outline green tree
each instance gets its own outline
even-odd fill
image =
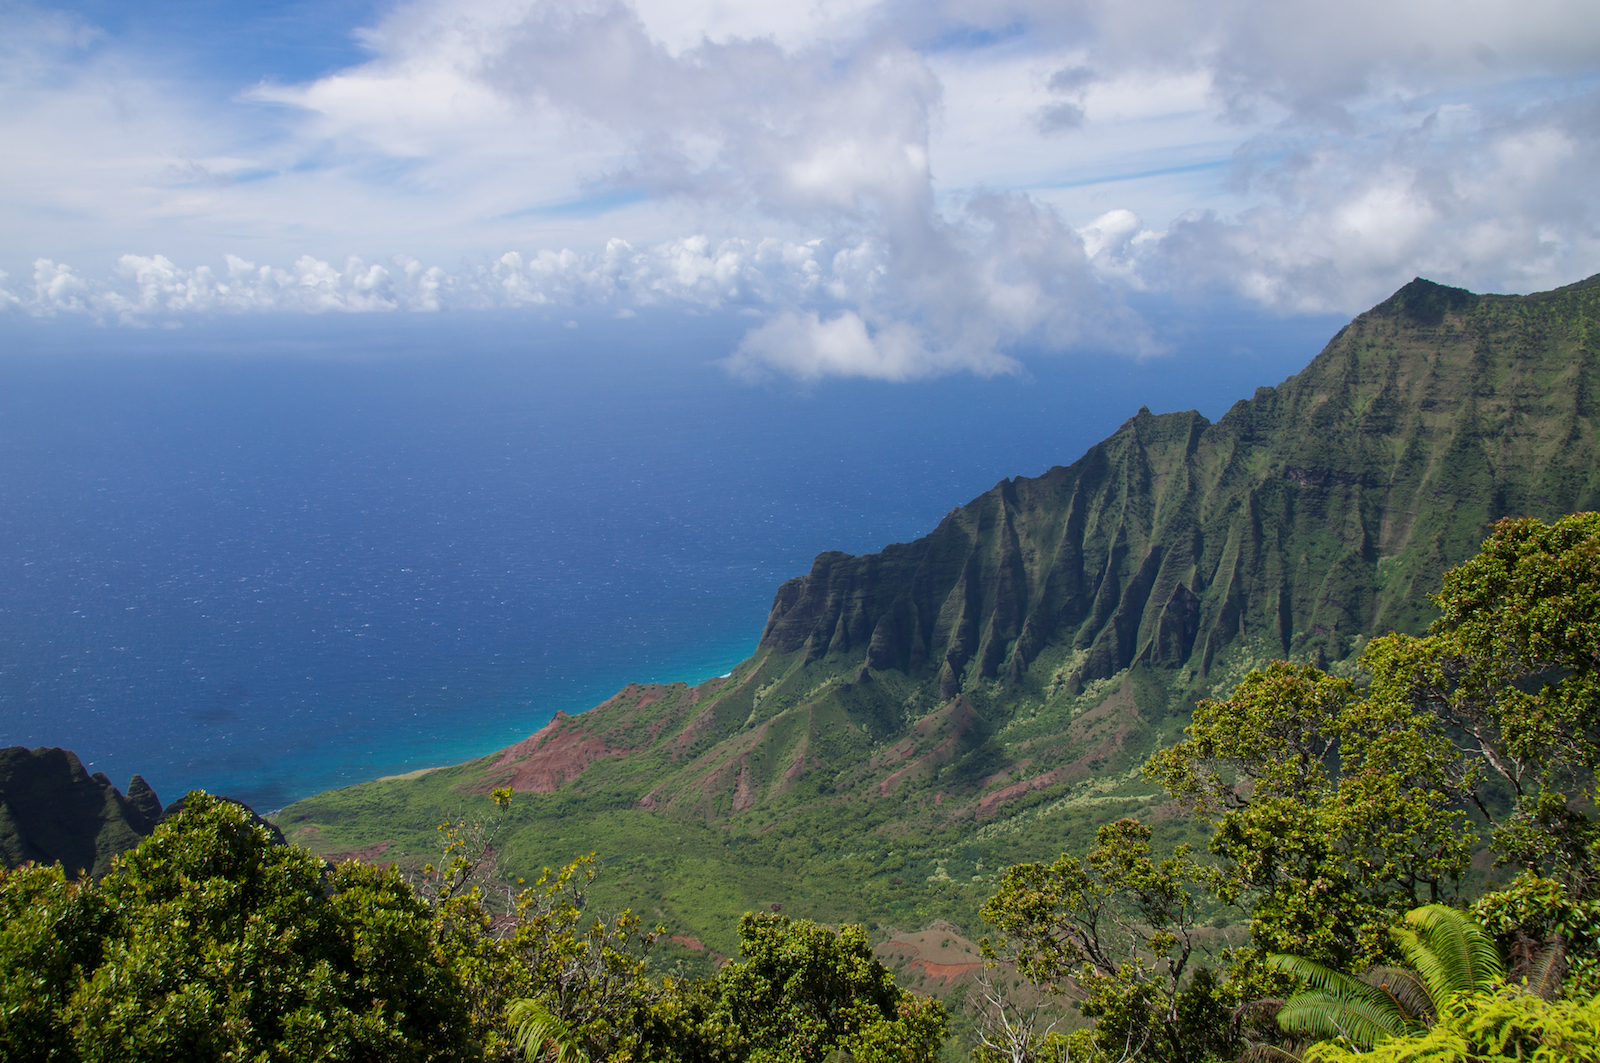
[[[305,850],[278,844],[273,832],[241,805],[191,792],[185,808],[117,862],[102,882],[67,884],[59,868],[27,868],[0,879],[0,905],[7,915],[0,936],[0,997],[9,1004],[0,1025],[7,1059],[112,1060],[312,1060],[325,1059],[448,1060],[475,1056],[460,981],[436,953],[430,909],[396,872],[351,863],[330,869]]]
[[[1198,941],[1197,909],[1192,887],[1214,877],[1193,861],[1186,845],[1161,861],[1150,856],[1150,827],[1126,818],[1098,829],[1095,848],[1083,859],[1064,855],[1051,864],[1022,864],[1006,870],[996,894],[983,906],[982,916],[1004,936],[997,944],[984,941],[985,956],[992,961],[1002,949],[1011,951],[1018,969],[1045,991],[1060,993],[1070,981],[1083,991],[1082,1013],[1097,1019],[1094,1037],[1099,1053],[1112,1060],[1145,1059],[1177,1063],[1231,1055],[1230,1006],[1209,970],[1191,970]],[[1020,1054],[1038,1053],[1043,1042]]]
[[[82,972],[100,965],[103,939],[113,919],[101,893],[87,880],[69,881],[61,865],[39,866],[26,864],[13,871],[0,870],[0,1058],[19,1063],[76,1058],[69,1041],[57,1024],[57,1012],[67,1004]]]
[[[1432,598],[1442,612],[1423,639],[1394,634],[1372,642],[1362,660],[1373,676],[1372,700],[1427,715],[1441,722],[1460,742],[1464,753],[1454,776],[1461,793],[1494,828],[1494,846],[1507,860],[1561,879],[1577,899],[1600,894],[1600,827],[1593,815],[1600,755],[1600,514],[1580,512],[1549,525],[1530,518],[1499,521],[1477,556],[1446,574],[1441,592]]]
[[[1431,718],[1391,699],[1359,698],[1353,684],[1312,667],[1278,662],[1248,675],[1225,701],[1201,701],[1183,742],[1154,755],[1144,769],[1181,803],[1215,828],[1208,848],[1223,861],[1215,883],[1220,899],[1250,910],[1252,943],[1263,953],[1296,953],[1343,970],[1376,962],[1392,952],[1386,930],[1407,909],[1452,895],[1470,857],[1470,837],[1463,812],[1451,806],[1454,747]]]
[[[183,810],[132,851],[99,887],[115,920],[104,938],[102,962],[83,975],[62,1017],[83,1060],[384,1058],[393,1060],[455,1058],[471,1054],[462,991],[449,968],[434,961],[430,911],[396,872],[349,863],[330,871],[304,849],[276,844],[271,832],[241,806],[194,791]]]
[[[1544,984],[1559,979],[1563,990],[1577,999],[1600,994],[1600,898],[1574,899],[1561,881],[1525,871],[1505,887],[1480,896],[1471,907],[1472,914],[1496,939],[1497,945],[1510,962],[1512,978]]]
[[[724,1058],[759,1063],[819,1063],[837,1048],[847,1051],[860,1063],[926,1063],[937,1057],[947,1030],[947,1015],[939,1002],[919,998],[895,985],[891,972],[873,957],[863,928],[847,924],[836,931],[807,920],[793,921],[779,914],[747,913],[738,924],[742,960],[727,964],[717,978],[709,1014],[698,1025],[702,1041]]]
[[[534,886],[516,897],[511,914],[511,928],[502,941],[518,968],[517,984],[538,1009],[524,1009],[534,1019],[542,1012],[557,1023],[571,1042],[593,1059],[623,1060],[637,1056],[649,1027],[651,1011],[661,988],[647,977],[649,953],[662,930],[648,930],[641,919],[628,909],[604,919],[587,911],[587,893],[602,864],[593,853],[557,870],[547,869]]]

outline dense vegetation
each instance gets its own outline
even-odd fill
[[[1308,1035],[1336,1041],[1314,1053],[1328,1061],[1404,1038],[1435,1039],[1434,1056],[1392,1057],[1454,1059],[1440,1045],[1472,1042],[1471,1058],[1525,1058],[1534,1046],[1553,1059],[1600,1057],[1600,947],[1594,919],[1600,894],[1600,833],[1595,772],[1600,750],[1600,514],[1577,514],[1550,526],[1529,518],[1501,521],[1477,557],[1449,573],[1434,600],[1441,614],[1424,637],[1389,635],[1368,645],[1356,682],[1281,662],[1248,676],[1226,700],[1201,702],[1185,739],[1151,758],[1144,770],[1213,829],[1204,859],[1181,846],[1164,860],[1150,855],[1150,829],[1132,819],[1105,826],[1088,856],[1012,867],[983,913],[1003,934],[989,955],[1008,954],[1030,979],[1056,994],[1074,986],[1097,1025],[1083,1038],[1097,1056],[1185,1062],[1230,1057],[1254,1045],[1287,1052]],[[1204,895],[1249,914],[1249,944],[1206,954],[1201,913]],[[1466,906],[1472,899],[1469,867],[1481,841],[1498,864],[1521,870],[1511,886],[1477,897],[1470,919],[1438,903]],[[1310,987],[1281,1007],[1250,1007]],[[1052,1050],[1042,1041],[1018,1046],[1022,1056]],[[1251,1029],[1251,1014],[1273,1019]]]
[[[1428,634],[1372,640],[1352,678],[1279,661],[1246,676],[1226,699],[1201,702],[1183,738],[1148,760],[1143,771],[1208,829],[1205,851],[1154,848],[1152,827],[1128,816],[1101,825],[1088,852],[1007,868],[981,913],[995,931],[968,1003],[975,1060],[1198,1063],[1239,1058],[1466,1060],[1600,1059],[1600,791],[1600,514],[1578,514],[1549,525],[1530,519],[1500,521],[1478,556],[1446,574]],[[598,912],[589,899],[598,865],[584,857],[524,888],[497,878],[493,842],[514,796],[506,787],[490,795],[499,819],[455,819],[441,827],[442,854],[412,875],[351,860],[334,866],[279,840],[244,808],[197,792],[101,879],[69,880],[60,866],[25,865],[0,879],[0,1056],[9,1060],[591,1059],[689,1061],[931,1061],[947,1050],[945,1006],[899,988],[858,925],[832,928],[766,911],[737,920],[739,958],[698,979],[651,964],[660,934],[632,911]],[[1517,873],[1507,885],[1474,896],[1474,853]],[[1247,919],[1248,940],[1224,945],[1214,930],[1228,909]],[[1065,1000],[1088,1022],[1062,1022]]]
[[[513,896],[508,908],[492,910],[479,878],[481,853],[462,835],[478,825],[450,824],[444,861],[411,883],[396,870],[349,861],[330,867],[303,848],[283,845],[243,807],[195,791],[185,806],[98,880],[69,881],[59,866],[26,865],[0,876],[0,1057],[8,1060],[465,1060],[533,1057],[550,1050],[597,1059],[820,1060],[839,1047],[861,1060],[907,1063],[934,1058],[945,1034],[944,1009],[898,988],[855,926],[833,930],[771,914],[746,916],[738,928],[746,958],[699,982],[647,977],[646,957],[655,937],[629,912],[597,918],[584,905],[594,861],[582,859]]]

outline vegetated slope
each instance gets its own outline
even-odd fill
[[[831,552],[779,589],[757,653],[725,678],[697,686],[632,686],[579,717],[560,716],[530,739],[468,765],[322,795],[287,809],[277,820],[294,838],[332,849],[424,852],[427,828],[471,794],[508,784],[522,792],[500,857],[522,870],[596,849],[613,862],[613,895],[725,949],[739,911],[772,903],[796,914],[908,924],[940,916],[967,925],[1000,865],[1085,846],[1095,824],[1155,800],[1135,771],[1151,747],[1177,733],[1196,697],[1227,691],[1248,668],[1284,656],[1347,671],[1368,636],[1424,628],[1440,573],[1473,554],[1495,518],[1524,513],[1547,518],[1597,505],[1596,412],[1600,405],[1600,277],[1565,288],[1532,296],[1482,296],[1417,280],[1348,325],[1302,373],[1235,406],[1214,425],[1198,413],[1138,414],[1072,465],[1008,481],[948,515],[928,537],[858,558]],[[1170,837],[1189,829],[1169,818]]]
[[[28,749],[20,746],[0,749],[0,861],[8,869],[27,861],[61,863],[69,876],[86,872],[98,876],[109,870],[111,858],[135,845],[153,830],[163,811],[157,796],[140,775],[133,775],[126,797],[101,773],[89,774],[73,752],[57,748]]]

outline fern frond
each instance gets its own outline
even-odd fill
[[[1433,904],[1414,909],[1406,914],[1406,926],[1391,930],[1391,934],[1409,962],[1423,978],[1436,1005],[1450,995],[1489,989],[1504,977],[1504,968],[1495,942],[1474,919],[1445,905]]]
[[[1322,1039],[1343,1038],[1353,1044],[1367,1048],[1393,1037],[1419,1031],[1425,1026],[1402,1017],[1391,999],[1363,985],[1372,996],[1343,997],[1318,989],[1290,997],[1278,1014],[1278,1024],[1287,1032]]]
[[[1527,992],[1547,1001],[1554,1001],[1560,997],[1563,982],[1567,967],[1566,958],[1565,939],[1557,933],[1549,944],[1534,954],[1528,961],[1524,985]]]
[[[506,1016],[514,1041],[530,1061],[550,1063],[589,1063],[587,1055],[582,1050],[578,1040],[567,1024],[548,1010],[541,1002],[531,999],[521,999],[512,1002],[508,1007]]]
[[[1381,966],[1369,969],[1361,977],[1363,981],[1389,996],[1407,1019],[1428,1024],[1437,1021],[1438,1011],[1427,985],[1417,972],[1405,968]]]

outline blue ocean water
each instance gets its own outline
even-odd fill
[[[1341,322],[1252,316],[1239,310],[1183,313],[1164,322],[1174,354],[1138,363],[1110,353],[1028,358],[1029,374],[986,380],[958,377],[907,384],[738,382],[717,366],[748,321],[666,314],[556,321],[491,314],[397,318],[215,319],[174,331],[92,328],[68,322],[0,321],[0,745],[65,745],[122,786],[139,771],[169,800],[198,785],[268,810],[325,788],[484,754],[533,732],[557,710],[581,711],[633,680],[698,681],[727,671],[754,648],[775,589],[827,548],[860,553],[914,538],[999,479],[1070,462],[1138,409],[1200,409],[1209,415],[1304,366]]]

